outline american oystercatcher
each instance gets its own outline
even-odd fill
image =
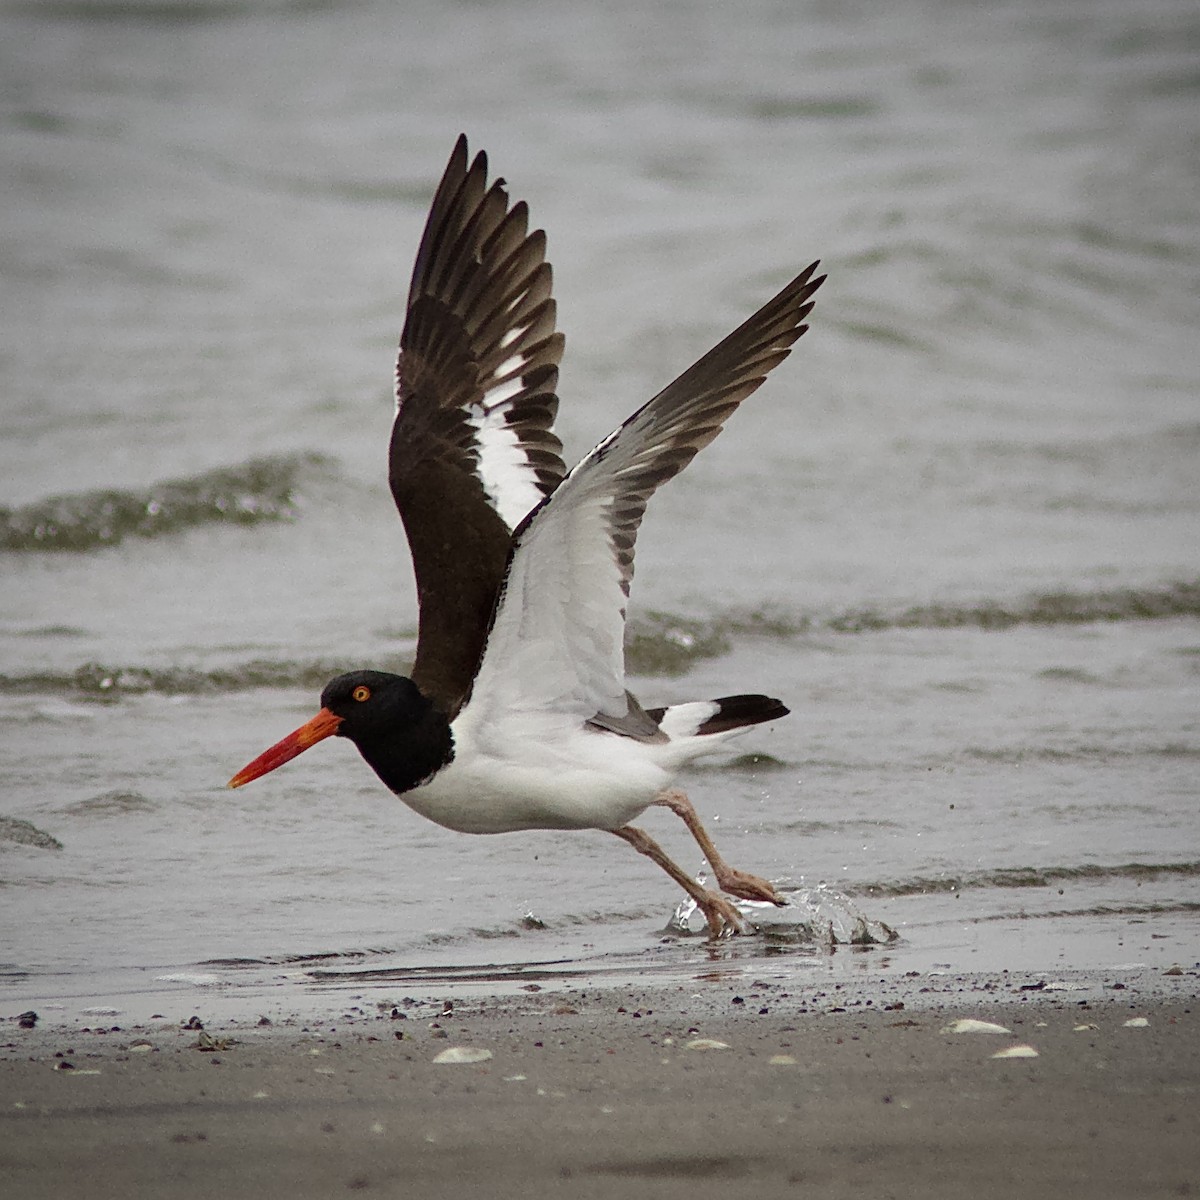
[[[528,829],[609,830],[666,870],[703,911],[712,937],[745,930],[732,902],[687,875],[633,819],[654,804],[681,816],[705,854],[721,892],[744,899],[785,903],[771,882],[730,867],[718,853],[685,794],[669,784],[678,768],[751,725],[785,716],[789,710],[776,699],[748,694],[645,710],[625,686],[623,637],[638,529],[649,497],[719,433],[724,421],[791,351],[822,279],[811,265],[726,339],[625,421],[567,473],[554,432],[558,367],[563,351],[542,230],[529,233],[526,203],[511,204],[502,178],[489,184],[486,154],[469,159],[466,138],[459,138],[434,198],[415,262],[396,372],[396,416],[390,443],[390,486],[410,543],[419,603],[419,637],[411,678],[368,669],[341,675],[325,686],[318,715],[235,774],[228,786],[239,788],[331,735],[349,738],[385,785],[417,812],[445,827],[475,834]]]

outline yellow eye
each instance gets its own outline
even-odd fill
[[[371,689],[364,685],[359,685],[352,691],[352,698],[357,702],[364,702],[370,699],[371,695]]]

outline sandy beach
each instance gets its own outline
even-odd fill
[[[711,1195],[1127,1197],[1193,1195],[1200,1189],[1199,1054],[1195,969],[1172,974],[939,976],[914,973],[816,988],[707,975],[661,987],[538,988],[505,997],[360,996],[320,1017],[204,1021],[202,1012],[131,1027],[4,1023],[0,1069],[0,1164],[9,1197],[325,1197],[349,1192],[401,1196],[704,1196]]]

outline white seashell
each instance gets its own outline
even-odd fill
[[[493,1058],[492,1051],[483,1048],[475,1047],[450,1047],[440,1052],[433,1060],[434,1063],[445,1064],[468,1064],[482,1062]]]
[[[993,1023],[970,1018],[963,1018],[955,1021],[943,1028],[941,1032],[959,1034],[968,1033],[1011,1034],[1010,1030],[1000,1025]]]
[[[1034,1058],[1038,1057],[1038,1051],[1029,1045],[1018,1044],[997,1052],[989,1056],[993,1059]]]

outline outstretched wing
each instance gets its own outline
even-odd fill
[[[460,136],[435,195],[414,266],[396,373],[397,413],[391,437],[389,481],[411,547],[420,611],[418,646],[412,676],[423,692],[452,716],[471,685],[508,557],[512,529],[557,486],[565,473],[560,443],[551,430],[557,411],[557,372],[565,341],[555,330],[556,311],[543,231],[527,232],[528,211],[524,201],[511,206],[502,178],[488,186],[486,154],[480,152],[469,165],[466,136]]]
[[[790,352],[790,347],[805,331],[812,296],[825,277],[814,278],[815,262],[759,311],[592,450],[514,532],[511,560],[468,709],[481,725],[513,715],[555,714],[646,738],[646,718],[625,691],[623,641],[626,603],[633,574],[635,540],[649,497],[717,436],[729,415]]]

